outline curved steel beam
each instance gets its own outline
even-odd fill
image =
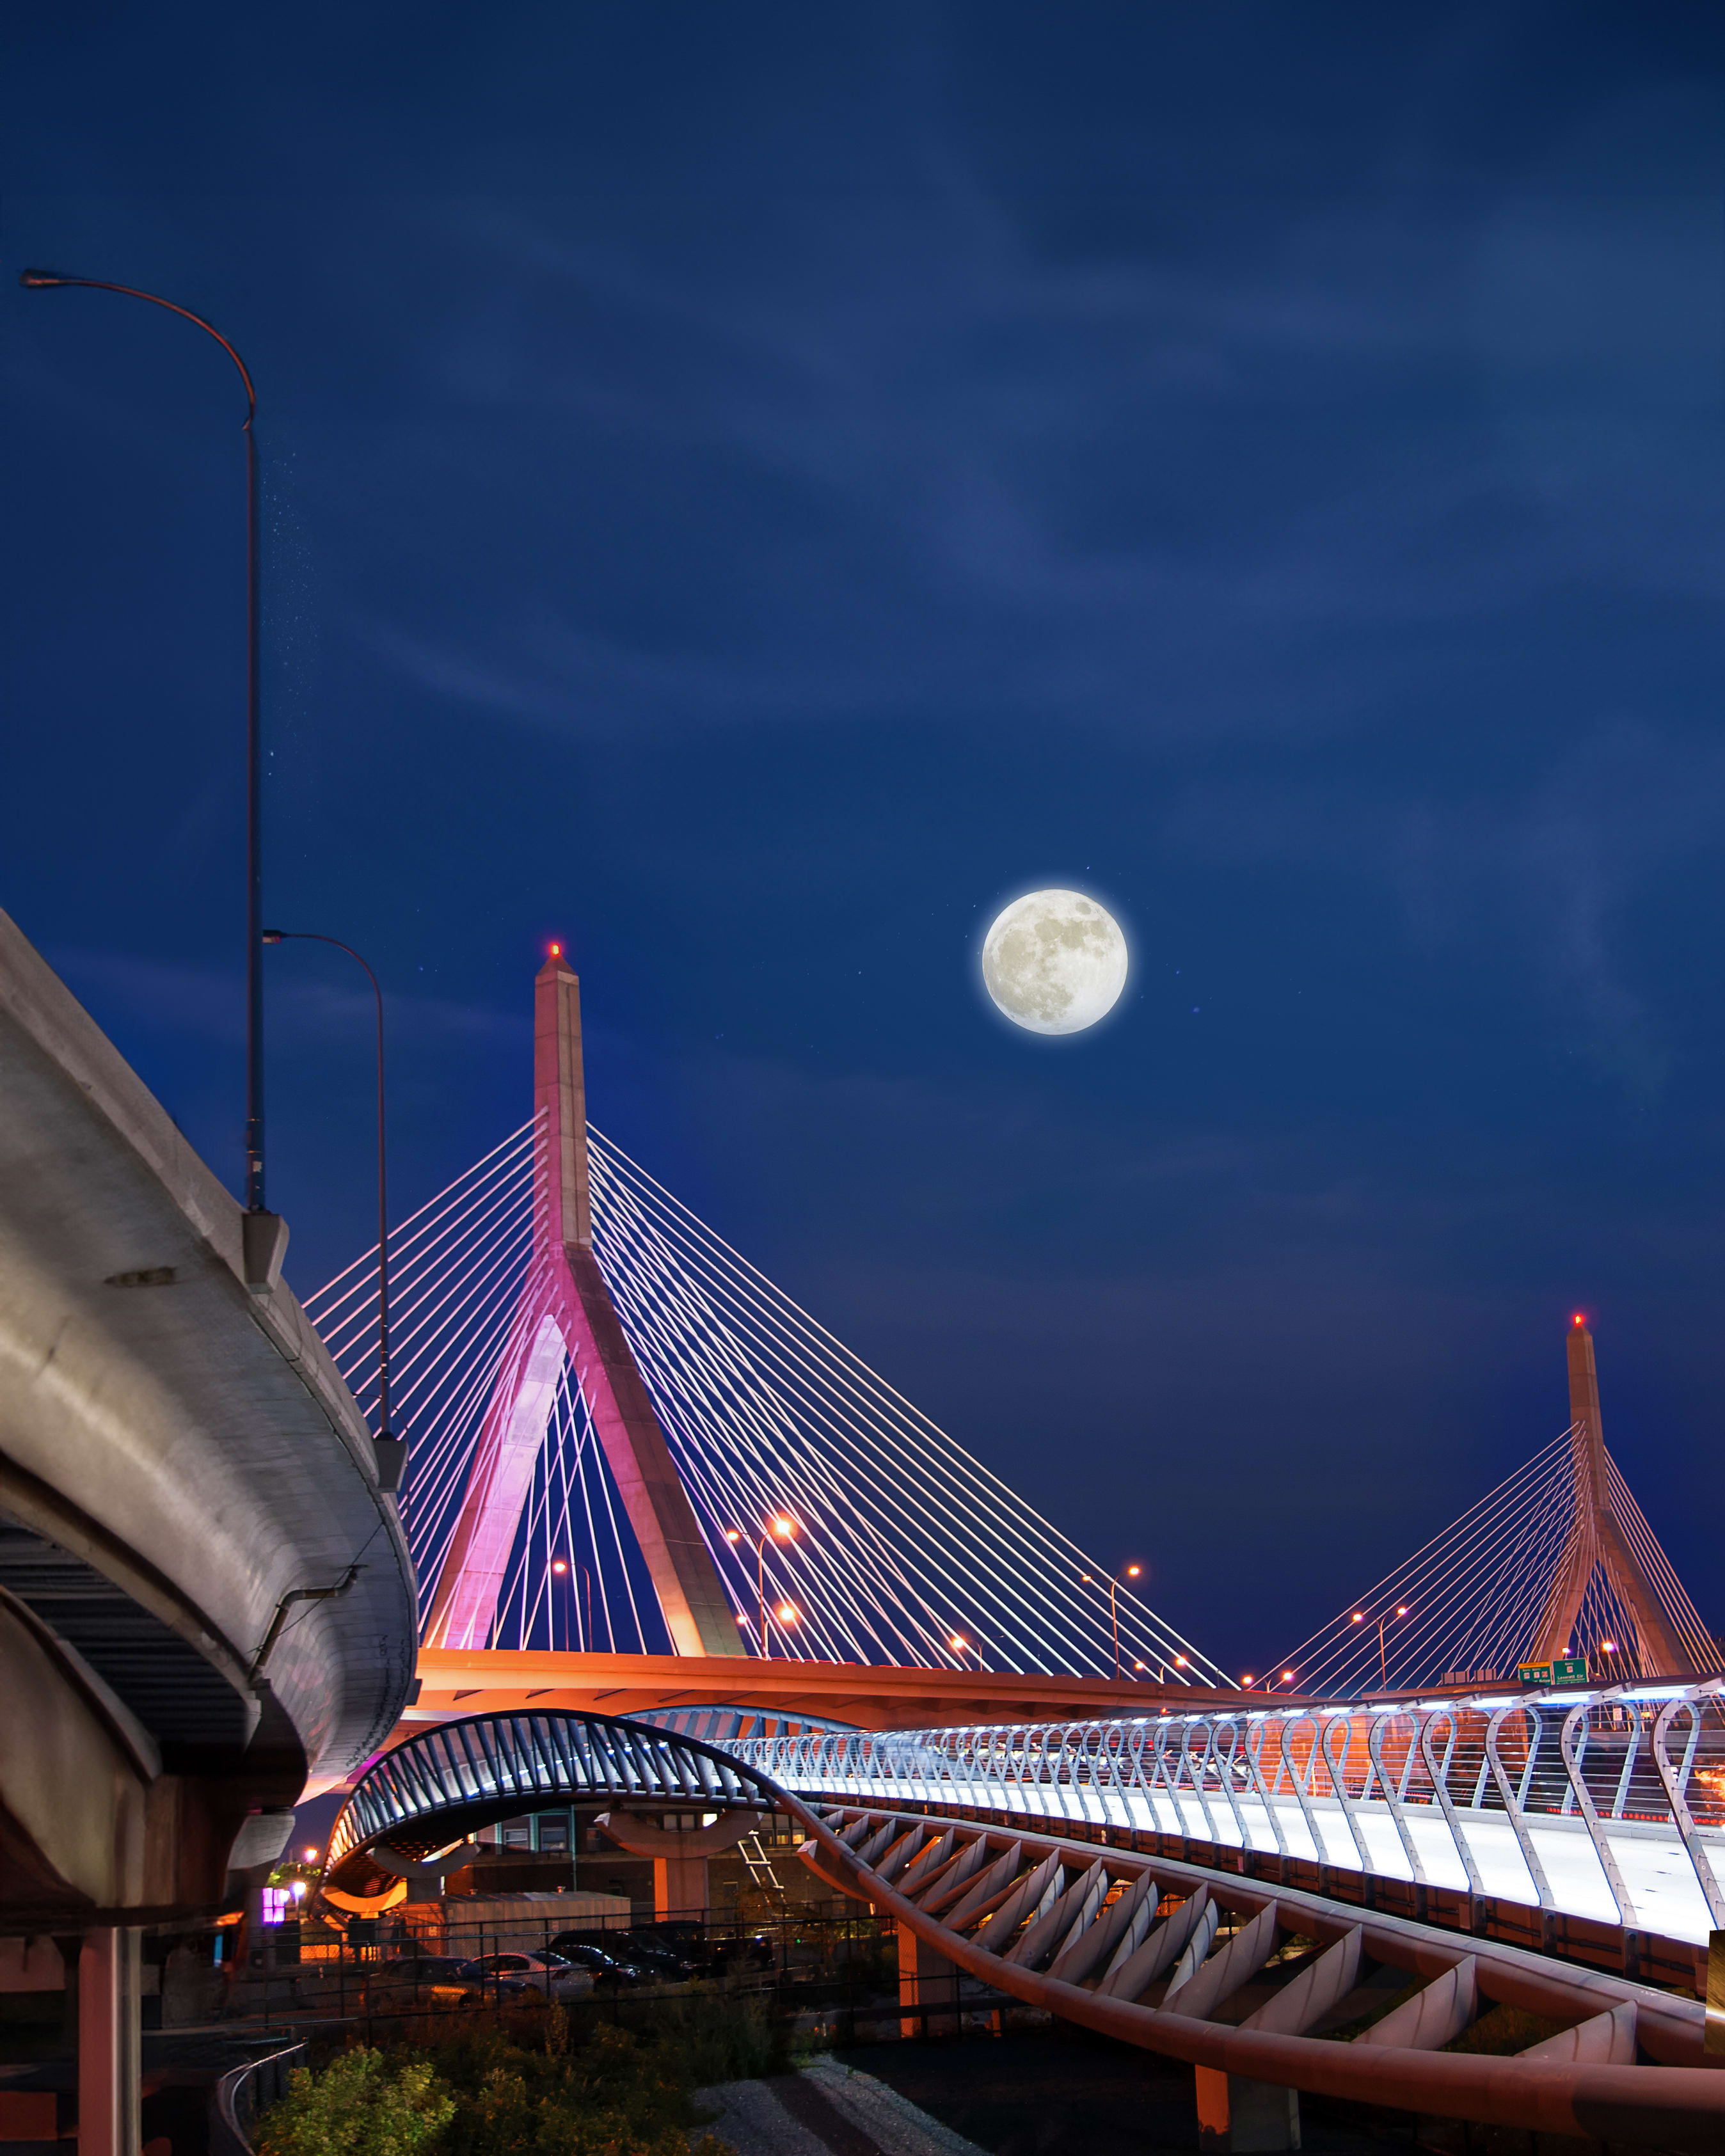
[[[475,1716],[426,1730],[382,1757],[359,1780],[331,1830],[326,1882],[343,1894],[363,1893],[373,1871],[400,1876],[393,1867],[401,1858],[423,1857],[449,1844],[451,1836],[530,1809],[587,1799],[644,1804],[670,1809],[773,1810],[793,1801],[763,1776],[712,1745],[645,1725],[598,1716],[523,1714],[505,1717]],[[368,1851],[377,1844],[388,1844],[388,1854],[372,1865]]]
[[[1373,1958],[1425,1979],[1428,1990],[1397,2019],[1353,2044],[1279,2032],[1271,2015],[1255,2025],[1231,2025],[1043,1974],[1011,1957],[1009,1938],[989,1948],[916,1906],[846,1845],[828,1820],[817,1820],[803,1860],[820,1876],[887,1915],[962,1971],[1026,2004],[1196,2066],[1348,2100],[1468,2120],[1657,2147],[1715,2149],[1725,2131],[1725,2076],[1702,2066],[1701,2005],[1487,1942],[1460,1943],[1411,1920],[1378,1917],[1288,1889],[1257,1892],[1237,1879],[1155,1859],[1159,1883],[1188,1887],[1189,1907],[1204,1895],[1239,1915],[1219,1963],[1255,1922],[1277,1921],[1330,1945],[1357,1938]],[[1566,2058],[1550,2043],[1527,2059],[1449,2052],[1437,2048],[1474,2016],[1474,1985],[1487,1997],[1575,2025]],[[1053,1876],[1063,1851],[1074,1868],[1096,1860],[1096,1845],[1024,1834],[1010,1853],[1029,1884]],[[1621,2065],[1623,2046],[1599,2046],[1579,2032],[1635,2016],[1642,2048],[1669,2064]],[[1132,1880],[1147,1871],[1151,1860],[1108,1848],[1101,1859],[1116,1879]],[[1227,1991],[1231,1965],[1205,1988]],[[1001,1829],[977,1829],[991,1845],[1004,1839]],[[904,1818],[884,1823],[895,1832],[912,1824]],[[785,1809],[807,1811],[786,1794]]]

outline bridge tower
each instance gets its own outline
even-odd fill
[[[1574,1508],[1566,1543],[1557,1564],[1537,1635],[1533,1659],[1539,1661],[1567,1656],[1589,1584],[1597,1571],[1635,1628],[1635,1655],[1643,1676],[1686,1674],[1695,1664],[1671,1626],[1639,1558],[1619,1525],[1610,1502],[1593,1336],[1579,1314],[1574,1319],[1568,1337]],[[1630,1643],[1622,1643],[1627,1660]]]
[[[746,1652],[736,1617],[680,1477],[593,1248],[578,978],[555,953],[536,977],[534,1079],[538,1130],[531,1257],[424,1635],[429,1647],[486,1647],[511,1553],[567,1355],[638,1543],[677,1654],[737,1657]]]

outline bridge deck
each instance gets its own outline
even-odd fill
[[[948,1800],[974,1810],[1020,1815],[1040,1828],[1070,1821],[1179,1836],[1216,1856],[1240,1848],[1327,1865],[1339,1872],[1363,1871],[1346,1815],[1334,1799],[1310,1800],[1322,1846],[1315,1846],[1303,1810],[1291,1799],[1274,1807],[1284,1840],[1279,1845],[1267,1807],[1256,1799],[1238,1799],[1246,1832],[1244,1842],[1222,1804],[1207,1816],[1194,1797],[1069,1787],[1038,1790],[1000,1782],[974,1782],[960,1789],[883,1778],[785,1775],[783,1783],[799,1794],[856,1803]],[[1609,1822],[1604,1828],[1644,1929],[1670,1939],[1706,1947],[1712,1925],[1707,1902],[1676,1829],[1655,1823]],[[1618,1908],[1583,1822],[1543,1816],[1523,1821],[1548,1883],[1551,1907],[1559,1912],[1612,1926],[1619,1923]],[[1538,1907],[1540,1900],[1514,1827],[1502,1812],[1467,1811],[1456,1815],[1486,1897]],[[1377,1878],[1411,1881],[1414,1876],[1387,1805],[1357,1800],[1352,1807]],[[1467,1874],[1441,1814],[1408,1820],[1430,1885],[1466,1893]]]
[[[1056,1717],[1154,1713],[1163,1705],[1250,1706],[1254,1696],[1199,1687],[1068,1676],[895,1666],[756,1656],[730,1658],[542,1650],[421,1648],[418,1662],[418,1696],[403,1717],[398,1741],[418,1726],[459,1716],[536,1711],[629,1716],[718,1703],[755,1709],[776,1722],[819,1716],[865,1728],[889,1729]]]

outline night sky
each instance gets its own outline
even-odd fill
[[[242,402],[228,362],[193,329],[131,300],[16,288],[25,264],[150,286],[213,318],[257,375],[266,486],[267,914],[363,949],[389,989],[397,1209],[419,1204],[528,1114],[531,976],[557,936],[582,973],[593,1120],[781,1285],[1102,1560],[1147,1559],[1152,1600],[1224,1665],[1261,1669],[1564,1427],[1568,1318],[1591,1315],[1609,1443],[1707,1620],[1725,1629],[1720,1522],[1725,1092],[1722,565],[1725,20],[1715,8],[1499,5],[1475,7],[44,8],[10,18],[0,245],[6,701],[0,898],[236,1189],[241,1116]],[[368,1004],[345,959],[303,945],[270,952],[270,1196],[292,1223],[288,1277],[306,1292],[371,1241]],[[981,1001],[976,947],[999,904],[1043,882],[1088,890],[1127,925],[1134,970],[1115,1019],[1065,1042],[1010,1029]]]

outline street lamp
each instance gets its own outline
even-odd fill
[[[582,1651],[592,1651],[592,1573],[586,1566],[578,1564],[574,1568],[585,1586],[587,1619],[586,1630],[582,1635]],[[571,1568],[570,1561],[557,1557],[551,1563],[550,1570],[554,1578],[562,1578],[567,1576]],[[576,1617],[578,1628],[581,1617],[578,1599]]]
[[[1380,1647],[1380,1689],[1387,1690],[1387,1666],[1385,1647],[1385,1631],[1388,1622],[1392,1620],[1389,1614],[1379,1614],[1376,1620]],[[1404,1618],[1410,1613],[1408,1605],[1398,1605],[1393,1614],[1395,1619]],[[1353,1612],[1350,1621],[1357,1625],[1367,1622],[1363,1613]]]
[[[947,1641],[948,1649],[957,1656],[958,1666],[962,1669],[965,1666],[964,1658],[967,1653],[973,1655],[979,1671],[986,1668],[982,1647],[966,1635],[953,1632]]]
[[[379,1382],[379,1430],[376,1441],[381,1488],[398,1490],[405,1462],[405,1440],[397,1439],[390,1424],[390,1337],[389,1334],[384,1010],[381,988],[372,967],[358,952],[341,940],[316,932],[264,929],[259,938],[264,945],[277,945],[287,940],[319,941],[342,951],[358,964],[369,980],[375,998],[377,1050],[377,1269]]]
[[[762,1657],[768,1658],[769,1652],[768,1613],[764,1591],[764,1551],[769,1542],[775,1540],[788,1543],[798,1532],[797,1522],[787,1514],[778,1514],[770,1520],[756,1545],[757,1556],[757,1589]],[[788,1602],[780,1612],[781,1621],[787,1624],[797,1621],[798,1612]],[[740,1530],[726,1531],[726,1541],[735,1546],[744,1539]]]
[[[583,1634],[583,1651],[595,1652],[593,1617],[593,1577],[591,1569],[586,1564],[578,1564],[577,1569],[583,1583],[585,1611],[585,1629]]]
[[[204,318],[157,295],[113,282],[60,275],[31,267],[22,271],[19,282],[28,290],[63,288],[93,289],[138,298],[193,323],[222,347],[239,371],[248,403],[245,423],[247,610],[246,850],[247,853],[246,1205],[244,1245],[247,1285],[255,1287],[274,1286],[286,1237],[278,1221],[264,1211],[264,1147],[262,978],[259,948],[262,931],[259,489],[255,391],[249,372],[234,346]]]
[[[1127,1565],[1122,1574],[1111,1574],[1109,1581],[1110,1605],[1115,1677],[1117,1681],[1122,1678],[1120,1644],[1117,1616],[1117,1588],[1123,1579],[1134,1579],[1139,1577],[1142,1568],[1138,1563]],[[1084,1574],[1080,1576],[1083,1584],[1096,1584],[1091,1575]]]

